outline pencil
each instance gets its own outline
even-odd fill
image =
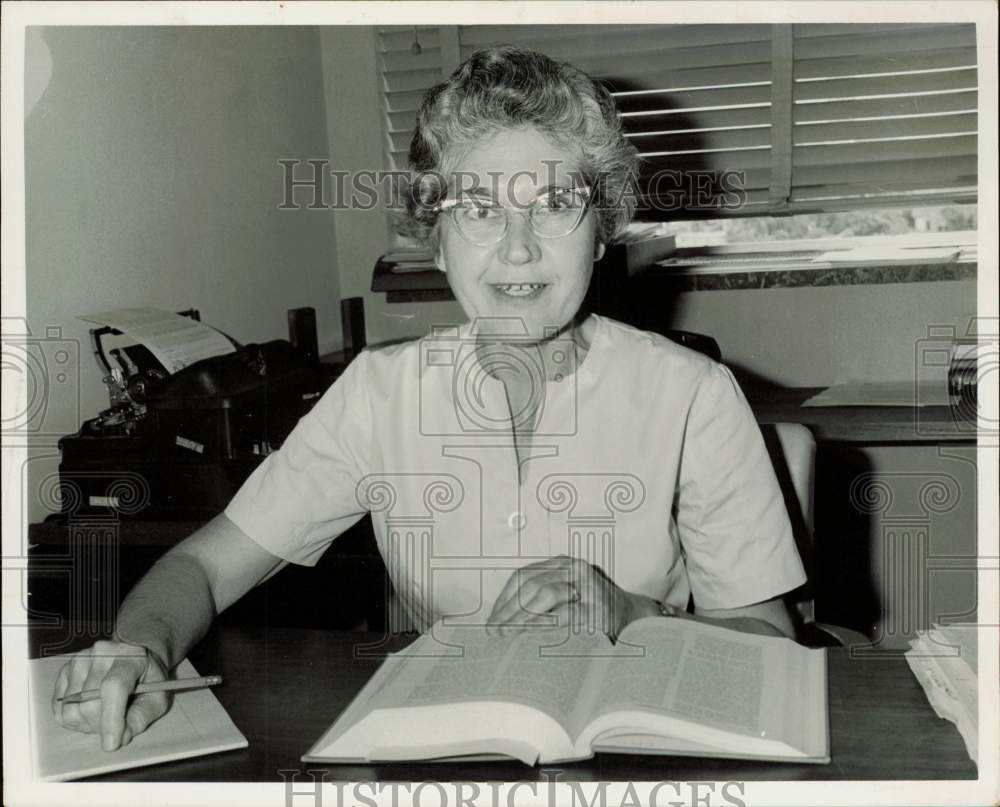
[[[204,688],[220,684],[222,680],[220,675],[207,676],[152,682],[139,684],[132,693],[136,695],[150,693]],[[57,700],[64,704],[75,704],[95,700],[101,697],[101,689],[89,689],[63,696]]]

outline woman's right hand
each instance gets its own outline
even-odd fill
[[[171,702],[169,693],[158,692],[132,696],[138,683],[166,680],[167,671],[155,656],[142,647],[113,641],[98,641],[90,648],[78,654],[60,670],[52,697],[52,707],[55,720],[66,728],[87,733],[99,733],[104,751],[113,751],[129,743],[131,739],[168,711]],[[89,689],[101,689],[101,698],[77,704],[63,704],[58,698]]]

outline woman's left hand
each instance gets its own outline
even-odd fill
[[[506,635],[537,627],[570,626],[574,632],[601,632],[614,639],[630,621],[632,595],[620,588],[598,568],[579,559],[561,555],[525,566],[514,572],[497,598],[487,623],[487,633]]]

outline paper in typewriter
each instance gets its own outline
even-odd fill
[[[169,373],[174,373],[195,362],[203,359],[235,352],[235,348],[228,338],[218,331],[194,319],[153,308],[141,307],[115,310],[79,316],[80,319],[105,325],[118,330],[142,344],[150,351]]]

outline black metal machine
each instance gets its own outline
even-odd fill
[[[299,309],[289,313],[290,339],[243,345],[233,342],[236,352],[200,360],[171,375],[142,344],[105,351],[103,337],[122,334],[106,326],[92,331],[95,352],[109,388],[110,407],[96,417],[85,421],[78,432],[59,440],[63,516],[113,516],[151,520],[198,521],[216,516],[259,463],[280,445],[329,384],[319,366],[313,309]],[[311,332],[305,340],[296,322],[312,322]],[[197,311],[180,312],[197,319]]]

